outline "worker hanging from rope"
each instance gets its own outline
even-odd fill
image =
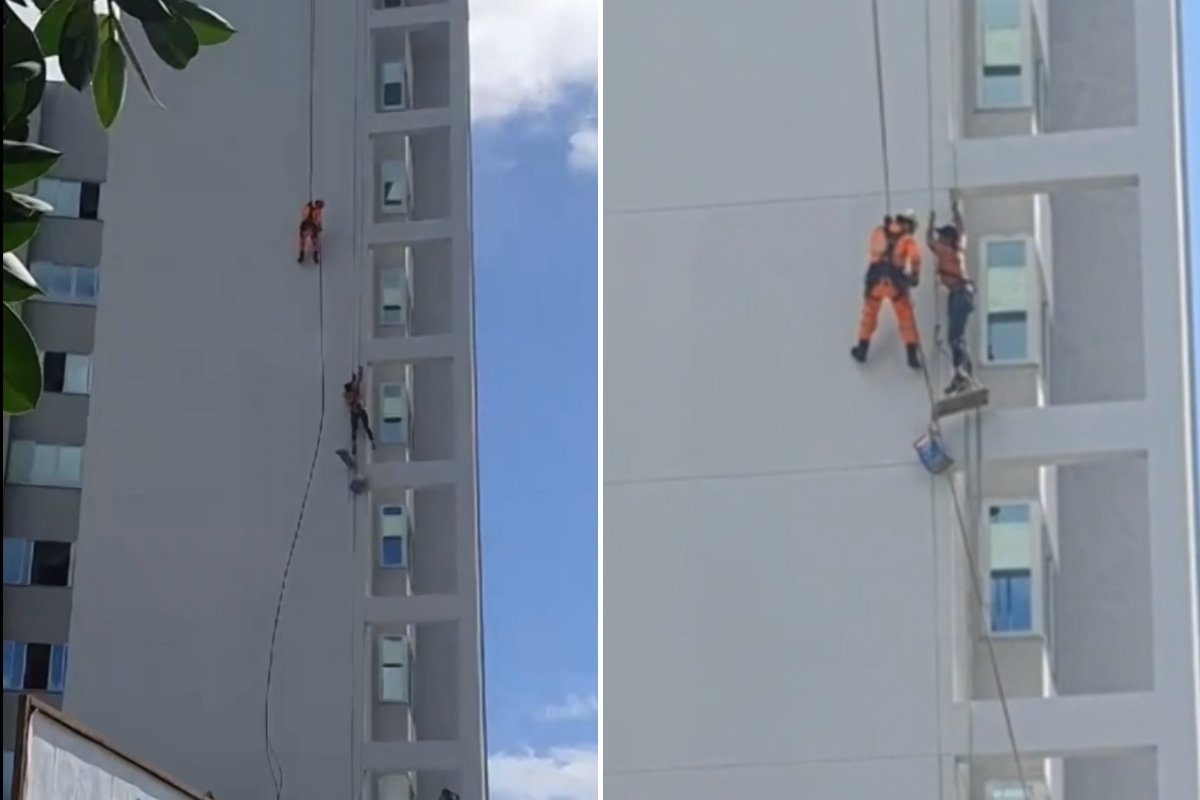
[[[352,454],[357,456],[358,429],[361,424],[373,450],[375,446],[375,439],[369,423],[369,417],[362,401],[361,386],[363,371],[360,366],[357,373],[352,376],[350,381],[344,384],[343,399],[349,411],[351,424]]]
[[[938,280],[947,291],[948,344],[955,373],[951,382],[944,390],[947,395],[958,394],[974,385],[973,370],[966,335],[968,320],[975,307],[975,285],[969,278],[965,265],[966,231],[959,206],[957,200],[952,204],[953,224],[936,227],[936,213],[931,209],[926,243],[936,258]]]
[[[298,263],[303,263],[307,252],[311,252],[314,263],[319,264],[321,259],[320,238],[323,228],[323,210],[325,205],[323,200],[317,199],[306,203],[302,212],[302,220],[299,227],[299,250]]]
[[[921,251],[914,236],[918,225],[915,212],[907,211],[893,216],[886,216],[882,225],[872,230],[869,247],[869,264],[865,281],[864,301],[856,346],[851,351],[852,357],[861,364],[866,361],[870,342],[877,326],[880,309],[885,300],[890,301],[898,322],[901,337],[906,347],[907,366],[920,370],[919,337],[910,290],[919,284],[921,261]]]

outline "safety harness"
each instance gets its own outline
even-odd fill
[[[869,265],[865,280],[865,295],[869,295],[878,283],[884,280],[890,281],[900,295],[906,294],[910,285],[908,277],[900,266],[895,263],[895,251],[901,237],[892,227],[893,219],[889,216],[884,218],[883,229],[885,238],[884,249],[881,257],[873,263]]]

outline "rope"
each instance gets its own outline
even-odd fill
[[[879,119],[881,135],[882,162],[885,201],[886,205],[885,214],[891,214],[892,206],[888,136],[881,39],[878,4],[878,0],[871,0],[876,75]]]
[[[881,138],[885,199],[891,212],[891,190],[884,76],[882,60],[881,31],[878,0],[871,0],[877,92]],[[1004,717],[1009,743],[1025,800],[1032,800],[1024,772],[1006,693],[1004,689],[999,663],[991,637],[984,637]],[[979,565],[967,531],[967,520],[953,475],[948,472],[946,476],[954,507],[960,538],[970,563],[971,580],[977,605],[982,614],[986,612],[986,600],[977,570]],[[931,206],[934,193],[932,125],[932,82],[930,12],[927,0],[926,5],[926,66],[930,108],[929,161]],[[939,439],[943,438],[940,424],[934,412],[937,400],[927,362],[924,345],[918,343],[922,376],[927,392],[930,410],[930,429]],[[942,768],[939,762],[939,777]]]
[[[325,426],[326,408],[326,382],[323,259],[317,261],[320,382],[320,408],[316,438],[304,489],[283,571],[272,628],[267,666],[264,705],[264,737],[267,760],[275,790],[275,800],[281,800],[284,787],[284,771],[282,763],[272,743],[270,705],[272,680],[279,626],[291,567],[301,533],[317,465]],[[308,48],[309,70],[308,115],[308,171],[307,178],[308,200],[312,201],[314,197],[315,81],[316,32],[315,28],[316,0],[309,0],[309,37]]]

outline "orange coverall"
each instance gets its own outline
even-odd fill
[[[890,265],[886,260],[887,238],[883,226],[876,227],[872,232],[869,245],[869,259],[868,286],[865,294],[858,335],[859,341],[870,341],[877,327],[880,310],[884,300],[890,300],[898,321],[901,338],[906,345],[917,345],[919,338],[909,285],[903,281],[902,273],[908,270],[914,282],[919,278],[921,263],[921,250],[914,237],[894,224],[893,234],[896,238]]]

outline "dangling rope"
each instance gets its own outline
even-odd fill
[[[323,259],[317,261],[320,386],[320,412],[310,465],[281,579],[270,639],[264,696],[264,733],[265,749],[275,791],[275,800],[281,800],[284,788],[284,768],[271,740],[271,695],[277,640],[289,575],[301,533],[317,465],[325,427],[326,409],[326,378]],[[309,62],[307,174],[308,202],[315,200],[314,182],[315,168],[315,66],[316,44],[316,0],[309,0],[308,59]]]
[[[891,185],[881,38],[881,30],[878,0],[871,0],[875,62],[882,149],[885,197],[889,214],[891,209]],[[967,517],[952,473],[947,472],[946,477],[954,508],[957,526],[966,557],[969,562],[972,587],[981,618],[986,616],[986,599],[978,570],[980,565],[969,535]],[[1025,800],[1032,800],[1017,743],[1009,705],[994,644],[990,636],[984,636],[1004,718],[1012,756]],[[941,426],[935,412],[936,396],[923,345],[919,345],[921,370],[930,408],[930,430],[939,440],[943,440]],[[929,11],[927,2],[926,37],[927,78],[929,85],[930,118],[932,116],[932,79]],[[930,191],[932,200],[934,188],[933,167],[932,119],[930,119],[929,150]]]
[[[879,21],[878,0],[871,0],[873,27],[878,106],[881,138],[882,162],[885,202],[885,214],[890,214],[892,210],[892,205],[888,135],[885,92],[882,58],[881,35]]]

